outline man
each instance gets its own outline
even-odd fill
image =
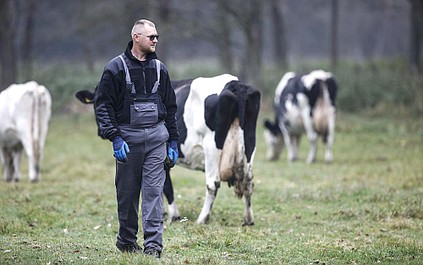
[[[162,214],[163,205],[162,194],[165,177],[164,166],[166,151],[173,165],[178,158],[177,143],[179,136],[177,128],[175,114],[177,109],[175,93],[172,88],[167,69],[157,58],[155,51],[159,36],[153,22],[142,18],[134,24],[131,33],[132,38],[123,54],[111,60],[105,67],[95,97],[95,110],[101,135],[112,142],[116,164],[116,175],[115,182],[117,197],[117,206],[119,225],[116,246],[121,252],[140,252],[160,258],[162,250],[163,219]],[[137,244],[139,198],[141,193],[142,199],[142,221],[144,237],[144,250]]]

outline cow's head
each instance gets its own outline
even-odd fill
[[[75,94],[75,96],[78,100],[84,104],[94,104],[94,98],[96,90],[98,86],[97,85],[93,93],[87,90],[83,90],[79,91]],[[100,130],[98,124],[99,126],[97,119],[96,120],[98,130],[97,131],[97,135],[103,139],[107,139],[101,135]]]
[[[78,100],[84,104],[93,104],[94,102],[94,93],[87,90],[81,90],[76,93],[75,96]]]
[[[266,154],[266,158],[271,161],[278,160],[282,151],[283,145],[283,137],[280,129],[277,123],[275,121],[274,123],[269,120],[265,120],[264,125],[265,129],[264,130],[264,137],[267,148]]]

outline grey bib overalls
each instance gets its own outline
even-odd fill
[[[168,131],[163,121],[158,121],[158,110],[161,106],[161,99],[158,93],[160,64],[157,62],[158,72],[157,81],[153,89],[151,94],[136,94],[134,86],[130,79],[129,72],[123,57],[119,56],[125,66],[127,89],[133,98],[133,103],[130,107],[130,121],[129,125],[123,125],[119,127],[124,141],[128,144],[130,151],[127,155],[127,163],[116,163],[116,176],[115,181],[118,206],[119,229],[117,239],[118,243],[122,245],[131,245],[135,244],[137,240],[138,224],[138,215],[140,192],[142,197],[142,219],[144,238],[144,248],[148,249],[152,248],[162,252],[163,216],[162,212],[163,206],[162,195],[165,178],[164,163],[166,155],[166,143],[169,137]]]

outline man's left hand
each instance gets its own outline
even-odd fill
[[[171,141],[168,146],[167,155],[170,161],[170,163],[169,167],[173,167],[176,163],[178,159],[179,156],[177,142],[175,141]]]

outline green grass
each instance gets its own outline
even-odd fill
[[[244,202],[236,198],[233,191],[224,182],[218,193],[208,225],[196,225],[195,221],[201,209],[205,193],[203,172],[188,170],[177,166],[173,172],[173,178],[177,203],[184,221],[165,226],[163,258],[159,261],[139,255],[120,254],[114,245],[117,229],[116,206],[114,186],[114,166],[110,143],[98,139],[92,113],[54,117],[51,122],[42,165],[42,181],[34,185],[28,182],[26,159],[22,164],[22,180],[18,183],[1,183],[0,188],[0,264],[380,264],[423,264],[423,117],[408,119],[403,114],[389,118],[378,115],[341,114],[337,116],[336,136],[334,147],[334,163],[324,164],[321,144],[317,163],[308,166],[304,161],[307,153],[307,142],[304,138],[300,150],[300,162],[287,163],[285,152],[278,162],[265,161],[265,148],[262,135],[262,119],[272,116],[262,112],[260,117],[255,164],[255,191],[253,195],[255,226],[241,227]]]

